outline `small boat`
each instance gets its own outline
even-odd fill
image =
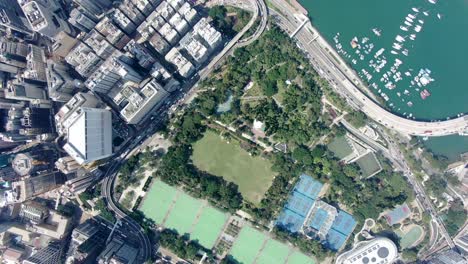
[[[435,0],[428,0],[428,2],[432,4],[436,4],[438,2]]]
[[[358,39],[359,38],[355,37],[351,40],[350,44],[353,49],[357,48],[359,44]]]
[[[429,12],[428,11],[424,11],[423,13],[425,16],[429,16]]]
[[[399,53],[396,51],[392,50],[391,52],[392,54],[397,55]]]
[[[408,90],[404,90],[404,94],[407,95],[409,94],[409,91]]]
[[[395,39],[396,39],[396,41],[400,42],[400,43],[405,41],[405,38],[399,35],[397,35]]]
[[[412,105],[414,104],[410,101],[406,103],[408,104],[407,105],[410,107],[414,106]],[[409,115],[412,116],[412,114]]]
[[[402,51],[402,54],[406,56],[408,56],[409,51],[406,49]]]
[[[399,92],[397,92],[397,96],[400,97],[401,95],[401,93]]]
[[[407,18],[408,17],[412,19],[415,19],[416,17],[416,16],[412,14],[408,14]]]
[[[373,28],[372,30],[374,34],[380,37],[381,35],[381,30],[377,29],[378,28]]]
[[[406,21],[404,21],[404,24],[408,26],[412,26],[412,24],[410,22]]]
[[[407,17],[404,19],[408,22],[413,23],[414,22],[412,18],[408,17]]]
[[[400,26],[400,29],[404,31],[408,31],[408,28],[403,26]]]
[[[439,20],[442,19],[442,15],[439,13],[438,12],[437,16]]]
[[[414,28],[415,32],[420,32],[422,29],[423,28],[419,25],[418,25]]]
[[[374,58],[376,58],[380,56],[385,50],[386,49],[382,48],[378,50],[374,56]]]
[[[417,21],[421,24],[424,24],[424,21],[420,19]]]
[[[412,9],[413,11],[418,13],[419,11],[419,9],[414,7]]]
[[[424,89],[424,90],[420,92],[420,95],[423,100],[427,99],[431,94],[427,89]]]
[[[398,43],[393,43],[393,46],[391,46],[397,50],[400,50],[402,47],[403,46]]]

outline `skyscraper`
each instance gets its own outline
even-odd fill
[[[67,143],[63,146],[64,150],[80,164],[85,164],[105,158],[106,158],[112,155],[112,122],[111,113],[108,109],[86,108],[80,108],[76,113],[73,122],[67,127]]]
[[[33,33],[25,16],[22,10],[17,1],[7,0],[0,0],[0,24],[6,27],[19,32],[27,34],[31,34]]]
[[[62,263],[63,247],[62,243],[58,241],[56,242],[52,242],[46,247],[40,250],[34,254],[30,257],[23,261],[23,264],[53,264]]]

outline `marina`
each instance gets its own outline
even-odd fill
[[[426,0],[394,1],[389,2],[365,0],[358,4],[334,0],[300,1],[309,11],[312,22],[335,49],[353,68],[374,93],[381,97],[389,109],[409,119],[436,121],[454,118],[468,112],[468,90],[463,84],[468,83],[468,76],[461,70],[468,67],[467,56],[468,35],[460,34],[468,25],[468,21],[460,14],[468,14],[468,5],[461,0],[430,2]],[[338,17],[350,22],[342,23],[333,19]]]

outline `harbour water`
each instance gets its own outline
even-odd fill
[[[386,101],[386,105],[394,112],[411,119],[426,120],[443,120],[456,117],[460,114],[468,112],[468,35],[465,30],[468,26],[468,0],[363,0],[357,1],[335,0],[300,0],[299,2],[307,9],[312,22],[327,40],[370,86],[371,90]],[[451,136],[431,139],[425,143],[433,152],[447,155],[453,159],[458,154],[468,151],[468,137]]]

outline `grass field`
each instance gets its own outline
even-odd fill
[[[373,153],[369,153],[357,160],[357,163],[361,169],[363,173],[364,177],[370,176],[380,170],[381,168]]]
[[[146,195],[145,199],[140,209],[146,216],[153,219],[157,224],[161,224],[177,193],[177,189],[174,188],[158,180],[156,180],[150,190]]]
[[[287,246],[286,245],[279,242],[271,239],[267,243],[262,251],[260,256],[256,259],[256,264],[263,264],[280,263],[284,263],[286,260],[291,249]]]
[[[241,263],[248,264],[253,263],[257,255],[262,247],[263,243],[267,237],[260,232],[248,226],[244,226],[234,244],[231,250],[231,254],[235,259]]]
[[[221,176],[226,180],[237,184],[244,198],[253,203],[258,204],[262,199],[264,194],[270,186],[275,174],[271,169],[271,162],[260,157],[252,157],[244,150],[240,147],[238,141],[232,140],[228,143],[222,139],[219,135],[211,131],[207,131],[203,138],[194,144],[192,160],[195,165],[200,169],[214,175]]]
[[[227,215],[211,207],[206,207],[201,214],[195,227],[193,231],[190,236],[192,240],[196,240],[203,246],[207,248],[212,248],[224,225],[227,219]]]
[[[289,264],[315,264],[316,262],[311,258],[299,252],[294,252],[296,253],[291,254],[288,259],[287,262]]]
[[[172,209],[169,216],[166,221],[165,226],[172,229],[177,229],[178,233],[182,235],[189,232],[194,222],[201,205],[201,201],[191,197],[185,193],[181,193],[176,202],[176,203]]]
[[[401,239],[400,244],[402,248],[408,248],[412,246],[420,239],[423,233],[423,231],[422,227],[418,225],[414,225],[410,230],[405,233],[404,233],[399,230],[396,232]]]
[[[344,158],[353,152],[353,150],[349,145],[347,141],[345,136],[340,136],[342,137],[336,137],[329,145],[328,143],[328,147],[335,155],[337,157],[340,159]]]

